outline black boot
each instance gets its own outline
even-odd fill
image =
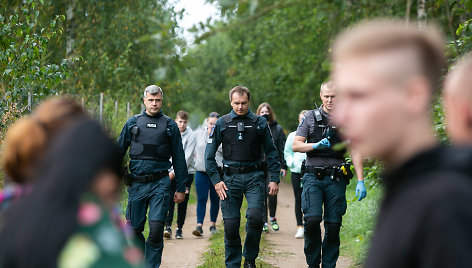
[[[255,260],[245,260],[244,262],[244,266],[242,267],[247,268],[256,268]]]

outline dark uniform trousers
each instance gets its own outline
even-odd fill
[[[340,246],[339,232],[342,221],[342,216],[345,214],[347,205],[345,196],[346,186],[346,182],[344,179],[332,180],[330,176],[326,176],[321,180],[317,179],[315,174],[307,173],[302,178],[303,188],[301,202],[303,213],[304,213],[305,239],[304,251],[308,265],[318,267],[321,261],[322,268],[335,267],[339,254],[339,244]],[[321,239],[320,222],[324,219],[325,235],[322,243]],[[324,205],[324,217],[323,217],[323,203]]]
[[[222,200],[221,205],[224,223],[225,239],[225,261],[226,267],[236,268],[241,266],[242,254],[248,260],[255,260],[259,252],[259,245],[263,224],[263,214],[265,195],[265,181],[264,172],[260,171],[255,171],[245,174],[240,174],[224,175],[223,180],[228,189],[226,199]],[[243,254],[241,251],[241,240],[239,232],[240,220],[241,215],[240,210],[243,199],[243,193],[247,201],[248,207],[246,214],[247,221],[246,226],[246,237]]]
[[[143,183],[138,182],[134,182],[128,188],[128,202],[126,214],[127,221],[133,229],[139,241],[145,250],[145,261],[146,267],[160,267],[163,248],[163,228],[167,213],[169,209],[170,197],[170,188],[171,182],[168,175],[156,181]],[[142,233],[144,229],[148,207],[149,207],[149,226],[150,230],[148,238],[146,242]]]

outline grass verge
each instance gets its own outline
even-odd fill
[[[225,268],[224,259],[225,252],[224,243],[224,230],[221,224],[218,229],[221,230],[216,234],[212,235],[210,239],[211,244],[208,249],[203,256],[203,263],[197,267],[199,268]],[[261,240],[260,247],[259,256],[256,260],[256,267],[270,268],[275,267],[263,261],[266,254],[270,254],[270,249],[268,244],[265,239],[265,235],[262,235]],[[240,233],[242,241],[243,245],[246,234],[245,227],[246,221],[245,212],[247,208],[247,204],[246,200],[244,200],[241,211],[241,218]]]

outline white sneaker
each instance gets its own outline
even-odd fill
[[[303,227],[299,227],[296,234],[295,233],[295,238],[299,239],[303,239],[304,237],[304,229]]]

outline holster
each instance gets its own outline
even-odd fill
[[[128,168],[126,165],[123,169],[123,181],[125,186],[131,186],[132,182],[132,177],[130,173],[128,172]]]
[[[303,160],[301,166],[301,170],[300,175],[301,173],[301,177],[302,179],[306,171],[306,160]]]
[[[346,181],[347,184],[349,184],[351,179],[353,178],[353,174],[351,170],[351,166],[350,163],[345,162],[347,163],[342,163],[340,167],[341,172],[342,176]]]

